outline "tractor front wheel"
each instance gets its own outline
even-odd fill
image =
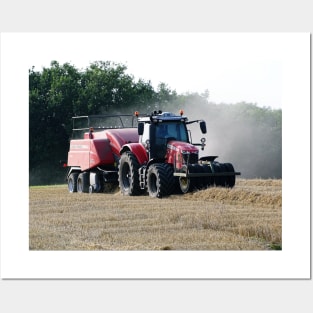
[[[186,177],[179,177],[179,183],[180,189],[182,193],[187,193],[189,191],[190,187],[190,178]]]
[[[190,190],[191,186],[191,181],[189,177],[184,177],[180,176],[179,179],[179,186],[182,193],[186,193]],[[188,173],[188,171],[187,166],[184,165],[182,169],[182,173]]]

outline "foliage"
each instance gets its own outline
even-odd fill
[[[117,113],[131,114],[135,109],[145,114],[157,109],[178,112],[182,107],[190,119],[206,119],[208,128],[207,140],[208,152],[212,155],[217,149],[220,156],[235,164],[245,177],[281,177],[281,110],[272,110],[268,108],[261,108],[254,104],[245,103],[231,104],[215,104],[208,101],[210,91],[206,90],[201,94],[195,93],[178,94],[165,83],[161,82],[155,90],[150,81],[138,80],[128,73],[126,65],[105,61],[98,61],[90,64],[88,68],[81,70],[68,63],[61,65],[56,61],[52,61],[49,68],[44,68],[37,72],[33,66],[29,71],[29,157],[30,185],[58,183],[63,182],[67,171],[59,166],[60,159],[66,160],[72,131],[72,116],[96,114]]]

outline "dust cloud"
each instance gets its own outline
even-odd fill
[[[188,125],[193,143],[199,143],[203,136],[206,140],[206,145],[203,151],[200,149],[200,157],[205,156],[217,156],[216,161],[223,163],[232,163],[236,171],[241,172],[241,178],[282,179],[282,144],[281,121],[281,115],[268,108],[261,108],[253,104],[243,102],[234,104],[218,104],[205,101],[200,97],[191,97],[182,104],[177,102],[164,105],[149,105],[144,108],[128,108],[128,114],[139,109],[140,113],[149,114],[155,110],[159,110],[171,112],[179,114],[180,109],[184,109],[184,115],[187,116],[189,121],[196,120],[206,120],[207,133],[202,135],[199,123],[194,123]]]
[[[182,107],[178,107],[177,104],[161,109],[177,112],[182,108],[189,121],[194,120],[206,120],[207,134],[201,134],[199,123],[191,124],[187,127],[191,130],[192,143],[199,143],[203,136],[206,140],[206,145],[203,151],[200,148],[200,156],[218,156],[217,161],[223,163],[232,163],[236,171],[241,172],[241,178],[261,178],[265,179],[272,178],[282,179],[282,148],[281,125],[281,117],[276,118],[272,110],[265,108],[260,108],[253,104],[242,103],[234,104],[218,104],[205,102],[197,103],[187,103]]]

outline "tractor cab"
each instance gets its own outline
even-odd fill
[[[186,125],[195,122],[200,122],[196,121],[188,122],[187,116],[183,116],[183,112],[181,109],[179,116],[172,113],[159,111],[158,112],[154,112],[149,116],[138,118],[138,126],[139,142],[143,144],[149,154],[149,159],[159,158],[165,158],[167,150],[170,146],[175,149],[174,142],[190,143],[188,131]],[[205,133],[206,129],[204,121],[200,121],[201,130]],[[204,146],[204,141],[203,144],[194,144],[197,145],[202,145],[202,149]]]

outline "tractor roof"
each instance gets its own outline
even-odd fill
[[[154,111],[151,115],[143,117],[138,117],[138,122],[145,122],[147,123],[165,121],[180,121],[185,122],[188,120],[186,116],[180,115],[175,115],[175,114],[170,112]]]

